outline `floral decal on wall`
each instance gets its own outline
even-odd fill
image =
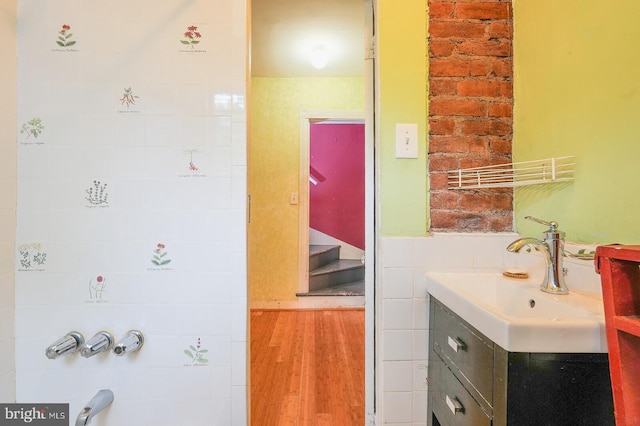
[[[102,184],[99,180],[94,180],[92,186],[85,190],[87,195],[85,198],[89,203],[88,207],[108,207],[108,202],[107,183]]]
[[[188,148],[190,149],[184,149],[183,153],[189,155],[188,162],[184,162],[186,166],[184,171],[179,172],[179,177],[207,177],[199,168],[194,161],[194,154],[200,153],[198,149]]]
[[[123,96],[119,99],[121,103],[121,105],[126,106],[127,109],[130,109],[131,106],[136,104],[136,99],[139,99],[139,96],[133,94],[132,86],[127,88],[124,88]]]
[[[209,363],[208,359],[204,358],[204,354],[206,354],[209,350],[201,348],[201,340],[199,337],[197,340],[196,346],[190,345],[189,344],[189,348],[184,350],[184,354],[191,359],[191,365],[205,365]]]
[[[162,266],[166,265],[172,261],[166,257],[168,253],[165,250],[165,244],[161,243],[158,243],[155,250],[151,261],[154,265],[158,266]]]
[[[21,134],[25,134],[25,137],[23,143],[35,142],[34,140],[38,138],[44,129],[45,128],[40,118],[35,117],[23,124],[20,131]],[[29,141],[31,137],[35,138]]]
[[[95,301],[102,301],[104,295],[106,284],[106,279],[103,275],[99,275],[94,277],[89,280],[89,290],[90,300]]]
[[[37,242],[35,243],[29,243],[23,244],[18,247],[18,259],[20,263],[19,270],[22,271],[44,271],[43,265],[46,263],[47,257],[47,253],[43,251],[41,244]]]
[[[66,51],[72,50],[74,49],[69,49],[76,44],[76,40],[72,40],[73,34],[70,30],[71,30],[71,26],[67,24],[63,24],[60,31],[58,31],[58,36],[56,42],[57,45],[62,48]],[[60,48],[55,50],[61,50]]]
[[[201,40],[197,40],[202,37],[201,33],[197,31],[198,27],[196,26],[189,26],[186,31],[183,35],[184,39],[180,40],[181,44],[190,46],[193,51],[195,45],[199,44]]]

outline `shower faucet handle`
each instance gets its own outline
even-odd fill
[[[113,349],[114,353],[119,356],[139,350],[143,346],[144,342],[144,337],[140,331],[136,330],[129,330],[126,335],[119,340],[115,345]]]
[[[48,359],[55,359],[60,356],[63,356],[76,351],[84,344],[84,338],[81,333],[75,331],[71,331],[53,343],[46,349],[45,353]]]
[[[81,355],[86,358],[92,357],[98,353],[108,351],[113,345],[114,339],[112,334],[106,331],[100,331],[95,335],[82,347],[81,351]]]

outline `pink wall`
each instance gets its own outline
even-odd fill
[[[364,128],[364,124],[312,124],[310,131],[310,164],[312,171],[318,181],[317,186],[310,182],[310,227],[359,248],[364,249]]]

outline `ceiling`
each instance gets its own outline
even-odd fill
[[[331,77],[364,76],[364,0],[251,0],[251,75],[255,77]],[[318,70],[311,65],[310,55],[315,46],[323,45],[327,56],[327,64],[325,68]]]

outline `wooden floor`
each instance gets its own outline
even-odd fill
[[[364,396],[364,309],[351,310],[251,310],[251,426],[299,425],[304,426],[363,426],[365,417]]]

